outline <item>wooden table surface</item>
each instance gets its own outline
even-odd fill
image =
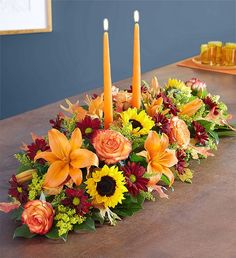
[[[193,163],[195,173],[192,185],[176,182],[174,192],[170,193],[170,199],[159,199],[155,202],[146,202],[143,210],[132,217],[122,220],[116,227],[106,226],[99,228],[94,233],[70,234],[67,244],[38,237],[30,240],[22,239],[11,239],[16,225],[7,214],[0,213],[0,257],[5,258],[9,257],[13,258],[60,257],[125,257],[194,258],[231,258],[236,257],[236,147],[236,138],[222,138],[216,155],[201,162],[201,164]],[[60,110],[58,104],[63,102],[59,102],[7,119],[0,121],[0,201],[6,201],[9,177],[15,172],[17,165],[13,155],[18,149],[22,142],[30,142],[30,131],[40,135],[46,134],[49,125],[48,120],[56,115]],[[143,74],[142,79],[149,81],[155,74],[162,85],[170,76],[185,80],[196,77],[207,82],[209,91],[222,96],[222,100],[228,104],[231,113],[236,116],[236,76],[222,74],[179,67],[173,64]],[[129,87],[131,81],[127,79],[114,84],[119,87]],[[83,100],[84,94],[69,99],[74,101],[78,98]]]

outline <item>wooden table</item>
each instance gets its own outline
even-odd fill
[[[15,225],[6,214],[0,214],[0,257],[6,258],[27,257],[31,258],[40,257],[125,257],[136,257],[183,258],[187,257],[206,258],[231,258],[236,257],[236,147],[236,138],[226,138],[221,140],[218,151],[215,156],[202,161],[200,165],[194,163],[195,174],[192,185],[176,182],[174,193],[170,193],[170,200],[158,199],[155,203],[151,202],[145,203],[144,210],[135,215],[120,222],[116,227],[106,226],[97,229],[96,233],[76,234],[70,234],[67,244],[42,238],[37,238],[29,240],[21,239],[12,240]],[[13,156],[22,142],[30,142],[30,131],[40,135],[46,134],[48,127],[48,120],[56,115],[59,110],[59,102],[11,118],[0,121],[0,200],[5,202],[8,186],[8,180],[17,168],[17,163]],[[142,79],[149,81],[155,74],[162,84],[170,77],[177,77],[183,81],[196,76],[207,83],[209,90],[217,94],[221,94],[222,98],[229,106],[230,111],[235,115],[236,99],[236,76],[227,75],[178,67],[173,64],[144,73]],[[130,83],[129,79],[114,84],[119,87],[129,87]],[[82,100],[84,93],[70,99],[74,101],[78,98]]]

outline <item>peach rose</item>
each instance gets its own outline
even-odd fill
[[[96,134],[93,139],[93,145],[96,151],[96,153],[100,160],[104,161],[107,164],[114,164],[119,161],[127,158],[132,149],[132,146],[130,141],[121,134],[118,132],[111,130],[101,130],[96,133]]]
[[[171,134],[171,139],[172,141],[176,141],[178,144],[184,148],[185,148],[189,145],[190,141],[190,133],[186,124],[183,120],[180,119],[176,116],[170,120]]]
[[[38,200],[34,200],[26,203],[25,207],[24,205],[24,210],[22,214],[22,223],[27,225],[31,233],[34,233],[42,235],[46,234],[51,228],[53,223],[54,212],[53,208],[50,203],[45,202],[45,201]]]

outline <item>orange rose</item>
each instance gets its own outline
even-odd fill
[[[190,133],[186,124],[183,120],[180,119],[176,116],[170,120],[171,134],[171,139],[172,141],[176,141],[178,144],[184,148],[185,148],[189,145],[190,141]]]
[[[25,207],[24,205],[24,210],[22,214],[22,223],[27,225],[31,233],[34,233],[42,235],[46,234],[51,228],[53,223],[54,212],[53,208],[50,203],[45,202],[45,201],[38,200],[34,200],[26,203]]]
[[[118,132],[111,130],[99,130],[93,139],[93,145],[96,150],[96,153],[99,158],[107,164],[114,164],[119,161],[127,158],[132,149],[131,142],[121,134]]]

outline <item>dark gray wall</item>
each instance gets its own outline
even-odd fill
[[[132,56],[133,10],[138,9],[140,13],[142,64],[142,70],[144,71],[173,62],[198,53],[199,44],[211,40],[236,41],[236,28],[235,1],[130,1],[73,1],[67,0],[59,1],[53,0],[53,32],[39,34],[2,36],[2,58],[2,118],[26,111],[102,85],[102,21],[105,16],[110,20],[110,44],[113,82],[131,76],[132,64]]]

